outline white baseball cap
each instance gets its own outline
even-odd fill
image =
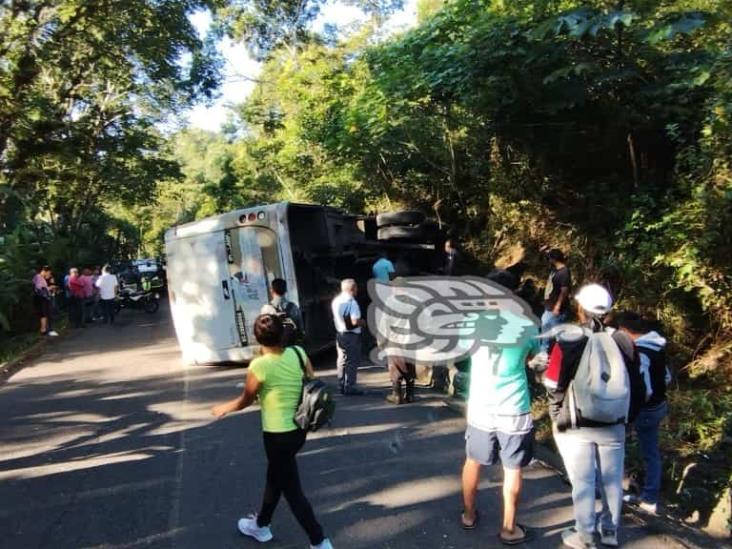
[[[612,309],[613,303],[612,297],[606,288],[598,284],[593,283],[583,286],[575,296],[575,299],[584,310],[592,314],[599,315],[606,314]]]

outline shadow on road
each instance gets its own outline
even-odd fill
[[[259,413],[254,409],[213,422],[208,413],[211,404],[236,395],[245,370],[207,367],[181,368],[167,319],[146,327],[144,316],[120,330],[94,327],[87,332],[103,334],[98,338],[75,338],[60,343],[54,353],[0,388],[1,442],[4,451],[0,457],[0,526],[4,547],[176,547],[191,548],[254,547],[256,543],[240,538],[234,527],[237,518],[257,509],[264,484],[265,459],[261,441]],[[457,524],[461,508],[459,475],[464,455],[464,420],[446,408],[436,395],[422,390],[418,404],[396,407],[384,403],[383,396],[339,397],[335,425],[311,436],[299,459],[303,483],[318,516],[337,547],[360,548],[481,548],[498,546],[500,469],[486,469],[480,495],[481,523],[477,531],[465,532]],[[538,466],[528,470],[520,521],[536,529],[538,538],[527,547],[559,547],[559,531],[573,522],[569,492],[555,474]],[[283,500],[274,518],[275,547],[306,547],[306,540]],[[386,390],[386,373],[374,368],[361,372],[365,385]],[[625,537],[642,545],[645,533],[630,524]],[[321,359],[321,374],[334,383],[334,371]]]

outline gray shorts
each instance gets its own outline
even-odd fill
[[[518,469],[528,466],[533,456],[533,447],[534,433],[533,428],[530,432],[523,434],[508,434],[497,431],[485,431],[474,426],[468,425],[465,436],[467,457],[483,465],[493,465],[500,462],[505,469]]]

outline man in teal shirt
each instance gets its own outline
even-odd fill
[[[505,545],[514,545],[529,540],[532,532],[516,522],[517,505],[521,489],[522,469],[530,463],[533,455],[533,425],[530,409],[530,399],[526,368],[527,360],[539,352],[538,330],[535,320],[521,314],[502,311],[484,311],[476,323],[475,337],[481,340],[481,346],[472,354],[468,403],[466,441],[466,459],[462,475],[464,510],[461,520],[465,529],[475,528],[478,518],[475,503],[482,466],[501,463],[504,471],[503,492],[503,522],[499,538]]]
[[[394,265],[385,252],[382,252],[379,258],[372,267],[372,273],[374,278],[378,281],[387,283],[395,277],[395,269]]]

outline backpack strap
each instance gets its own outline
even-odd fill
[[[299,364],[303,374],[303,380],[308,380],[308,376],[303,358],[299,351],[298,351],[296,346],[289,347],[293,350],[296,355],[298,359]]]

